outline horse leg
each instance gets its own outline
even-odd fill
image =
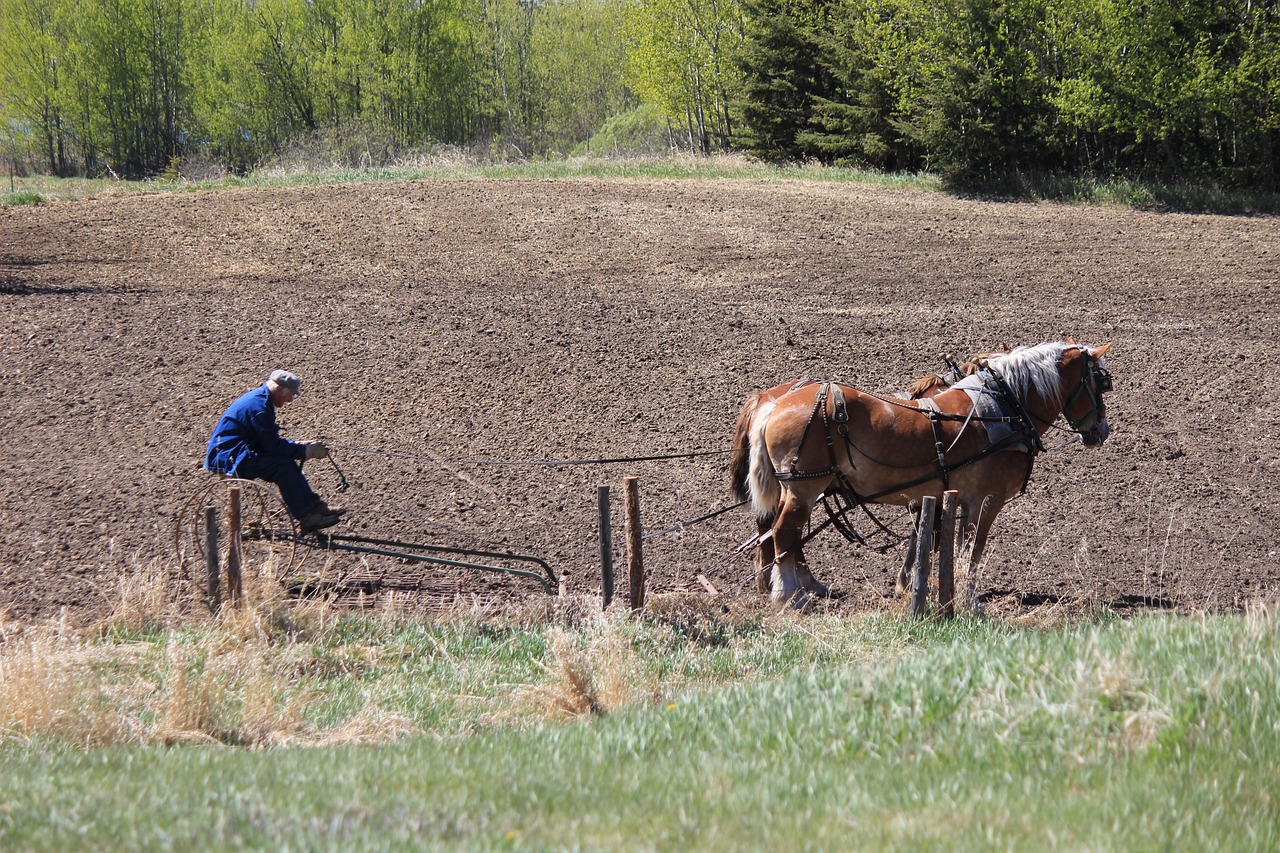
[[[775,557],[773,565],[771,599],[779,609],[788,605],[796,609],[803,609],[808,600],[808,593],[800,586],[797,576],[797,565],[802,557],[801,543],[809,509],[808,504],[798,499],[793,491],[786,489],[773,530]]]
[[[756,577],[757,591],[762,594],[769,594],[772,589],[772,575],[771,570],[775,562],[777,553],[770,530],[772,525],[761,521],[761,536],[767,536],[756,549]],[[802,547],[797,546],[796,555],[796,581],[799,587],[817,597],[825,598],[830,596],[829,587],[814,576],[804,556]]]
[[[920,508],[918,504],[912,503],[907,506],[912,521],[911,530],[907,540],[907,547],[901,567],[896,580],[896,588],[899,593],[907,592],[910,588],[910,577],[914,566],[916,555]]]
[[[757,519],[758,532],[760,540],[755,552],[756,586],[759,593],[767,595],[771,592],[771,574],[776,552],[772,534],[774,518],[770,517],[766,519]]]
[[[803,544],[797,544],[796,549],[797,562],[796,563],[797,580],[799,587],[812,595],[821,598],[830,598],[830,588],[814,576],[807,561],[803,555]],[[802,536],[799,543],[803,542]]]
[[[975,516],[973,505],[962,502],[957,509],[957,526],[960,534],[956,549],[956,554],[963,554],[967,551],[968,570],[965,588],[958,593],[965,606],[978,608],[977,585],[980,564],[983,559],[989,531],[1002,504],[995,505],[993,510],[993,499],[989,496],[979,504]]]
[[[822,598],[830,597],[830,591],[828,586],[819,580],[813,575],[801,549],[797,558],[797,581],[801,588],[813,595]]]

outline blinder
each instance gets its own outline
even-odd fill
[[[1105,423],[1105,402],[1102,395],[1113,390],[1113,381],[1110,372],[1101,364],[1099,359],[1084,351],[1085,364],[1082,372],[1080,386],[1072,397],[1072,402],[1082,394],[1087,395],[1092,405],[1088,414],[1078,420],[1074,420],[1068,416],[1068,422],[1074,430],[1084,436],[1086,444],[1100,444],[1106,437],[1103,430]]]
[[[1109,371],[1103,367],[1096,360],[1091,363],[1093,363],[1093,370],[1097,391],[1101,394],[1108,393],[1113,391],[1113,384],[1112,377]]]

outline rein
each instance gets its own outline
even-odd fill
[[[617,464],[646,461],[688,459],[741,452],[737,447],[717,450],[698,451],[642,456],[552,460],[501,460],[474,458],[455,458],[447,460],[454,464],[466,464],[478,466],[553,467],[570,467],[575,466]],[[419,453],[403,451],[391,451],[359,446],[335,443],[328,443],[329,447],[364,454],[396,458],[423,459],[434,461],[442,461],[442,457],[429,453]]]

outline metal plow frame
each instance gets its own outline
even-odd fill
[[[359,536],[318,532],[292,537],[297,544],[319,551],[337,551],[384,556],[413,562],[428,563],[453,567],[508,574],[537,581],[548,595],[556,595],[559,582],[550,566],[540,558],[527,555],[421,544]],[[438,554],[448,554],[532,563],[542,568],[542,574],[531,570],[446,558]],[[244,538],[262,535],[262,531],[245,531]],[[280,531],[269,531],[271,535],[280,536]]]

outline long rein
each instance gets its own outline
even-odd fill
[[[479,466],[539,467],[565,467],[593,465],[621,464],[634,462],[685,459],[729,454],[738,451],[737,447],[725,449],[639,456],[549,460],[504,460],[470,457],[454,458],[447,460],[452,463]],[[329,447],[370,455],[396,458],[423,459],[437,462],[446,461],[436,454],[389,450],[338,443],[328,443]]]
[[[677,459],[688,459],[729,454],[740,451],[737,447],[727,449],[653,455],[583,459],[547,460],[502,460],[471,458],[452,459],[453,463],[480,466],[563,467],[595,465],[621,464],[644,461],[661,461]],[[700,523],[710,520],[747,504],[750,500],[743,500],[685,521],[657,530],[645,533],[642,538],[646,539],[681,532]],[[329,443],[329,447],[357,453],[394,458],[428,459],[435,462],[442,462],[441,457],[433,454],[386,450],[339,443]],[[330,455],[329,459],[342,481],[338,491],[345,491],[348,486],[347,478]]]

